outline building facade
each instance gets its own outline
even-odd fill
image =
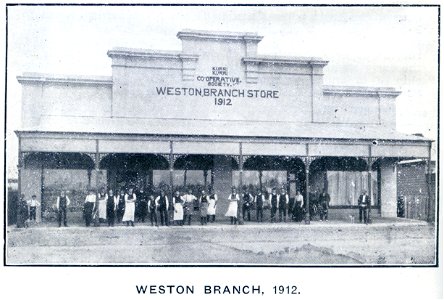
[[[418,159],[416,160],[412,160],[399,162],[397,166],[398,174],[397,178],[398,200],[398,217],[431,221],[435,221],[435,202],[436,197],[435,184],[436,166],[433,160],[430,167],[428,161]]]
[[[63,76],[29,73],[17,77],[22,86],[22,127],[17,133],[19,140],[19,192],[29,196],[35,193],[42,201],[38,218],[47,219],[60,189],[67,190],[73,200],[72,211],[81,211],[86,189],[106,187],[116,190],[129,185],[142,186],[154,192],[164,189],[170,192],[191,187],[196,190],[212,185],[219,196],[218,215],[224,214],[228,205],[227,198],[232,186],[245,189],[285,187],[292,198],[297,190],[301,190],[307,206],[325,188],[331,195],[331,211],[336,217],[348,216],[351,210],[356,211],[358,195],[365,189],[371,192],[373,213],[382,217],[397,217],[397,162],[404,159],[430,159],[431,141],[419,136],[396,133],[396,97],[401,93],[392,88],[336,86],[323,85],[323,71],[328,62],[319,58],[264,56],[258,54],[258,45],[262,37],[253,33],[216,32],[183,30],[176,35],[182,42],[182,52],[119,48],[108,51],[112,66],[112,76]]]

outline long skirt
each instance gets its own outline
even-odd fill
[[[214,199],[210,199],[209,202],[208,211],[208,215],[215,215],[216,213],[216,201]]]
[[[106,219],[106,200],[99,200],[98,203],[98,213],[99,219]]]
[[[200,204],[200,216],[202,217],[206,217],[208,213],[208,203],[206,202]]]
[[[130,221],[134,222],[135,207],[135,203],[133,202],[126,202],[124,214],[122,220],[122,222]]]
[[[227,212],[226,212],[225,216],[228,217],[236,217],[237,219],[237,215],[238,205],[237,201],[230,201]]]
[[[175,212],[174,210],[174,215],[173,217],[174,221],[179,221],[183,220],[184,211],[183,209],[183,205],[179,203],[176,203],[174,206]]]

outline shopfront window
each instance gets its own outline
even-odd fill
[[[284,186],[285,187],[287,183],[287,171],[243,171],[243,178],[242,182],[243,186],[247,187],[251,193],[255,193],[260,186],[270,192],[273,187],[280,188]],[[240,189],[240,171],[232,171],[232,179],[233,185]]]
[[[96,184],[96,172],[82,169],[45,169],[43,173],[43,184],[42,211],[44,219],[54,219],[55,217],[56,200],[62,190],[65,191],[70,200],[69,212],[75,213],[75,215],[71,214],[70,218],[79,218],[81,222],[81,215],[85,199],[89,188],[95,188]],[[106,187],[107,181],[107,170],[100,170],[98,177],[98,181],[99,187]]]
[[[352,206],[358,205],[358,200],[361,193],[366,189],[368,193],[368,172],[333,171],[327,171],[328,191],[331,199],[330,206],[339,206],[341,205]],[[377,181],[377,173],[372,171],[372,205],[378,205],[377,201],[378,189]]]
[[[206,185],[208,186],[210,182],[209,178],[210,176],[210,171],[205,172],[202,170],[173,170],[173,181],[174,189],[185,190],[192,189],[193,193],[197,193]],[[162,189],[169,191],[170,187],[170,170],[153,170],[153,183],[155,191],[158,192]]]

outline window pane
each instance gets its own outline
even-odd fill
[[[368,173],[366,172],[331,171],[327,171],[328,189],[331,199],[330,205],[358,205],[358,200],[360,195],[363,191],[368,189]],[[377,202],[377,181],[376,172],[372,172],[372,189],[373,189],[372,206]]]

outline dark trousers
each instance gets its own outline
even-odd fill
[[[145,220],[147,212],[148,207],[146,202],[143,201],[139,203],[138,210],[138,219],[139,223],[141,221],[142,223],[146,221]]]
[[[62,220],[65,227],[67,226],[67,216],[66,207],[61,207],[63,208],[59,208],[58,213],[58,223],[59,227],[61,226],[62,222]]]
[[[154,225],[158,226],[157,215],[156,211],[154,210],[156,209],[152,209],[149,214],[150,216],[151,225],[154,226]]]
[[[86,202],[84,208],[84,214],[86,226],[89,227],[92,221],[93,208],[94,204],[95,203],[90,202]]]
[[[320,220],[328,220],[328,207],[324,206],[321,206],[319,213],[320,213]]]
[[[247,220],[250,221],[251,221],[251,208],[250,206],[246,206],[244,205],[242,210],[242,214],[244,221],[246,216],[247,216]]]
[[[237,223],[237,218],[235,217],[230,217],[230,218],[231,225],[233,225]]]
[[[30,207],[30,215],[29,219],[32,220],[36,220],[36,207]]]
[[[183,220],[185,224],[187,221],[188,225],[192,225],[191,224],[192,215],[190,214],[184,214],[184,218]],[[188,218],[188,222],[187,220]]]
[[[108,226],[114,226],[115,220],[115,214],[114,207],[108,207],[107,210],[107,216]]]
[[[168,211],[165,209],[161,209],[160,211],[159,209],[160,217],[160,221],[162,226],[167,225],[165,226],[169,226],[169,220]]]
[[[117,222],[122,222],[123,216],[125,213],[125,202],[123,203],[119,203],[119,205],[117,207]]]
[[[259,222],[263,222],[263,208],[261,207],[257,207],[256,210],[256,220]]]
[[[214,223],[215,221],[215,215],[207,215],[207,222],[209,222]]]
[[[276,221],[276,217],[277,207],[272,206],[271,209],[271,222],[275,222]]]
[[[201,216],[201,225],[206,225],[207,223],[207,216]]]
[[[284,222],[286,222],[287,216],[287,211],[285,207],[280,207],[279,210],[279,222],[282,222],[284,219]]]
[[[365,224],[368,224],[369,220],[369,211],[368,207],[359,207],[359,219],[360,223],[362,223],[363,219]]]

